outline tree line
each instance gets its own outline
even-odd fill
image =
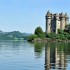
[[[6,32],[4,32],[0,31],[0,40],[27,40],[29,35],[31,34],[26,33],[22,33],[18,31]]]

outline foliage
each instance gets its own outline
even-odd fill
[[[38,37],[43,38],[45,38],[45,34],[43,33],[41,34],[39,34]]]
[[[1,30],[0,35],[0,40],[27,40],[28,36],[29,35],[25,35],[25,34],[18,31],[8,32],[2,32]]]
[[[34,34],[29,36],[28,39],[28,41],[31,41],[37,38],[45,38],[45,34],[42,29],[41,27],[37,27],[35,30]]]
[[[34,33],[39,37],[41,38],[45,37],[45,33],[43,31],[41,27],[38,27],[36,28]]]
[[[56,34],[54,33],[50,33],[45,36],[48,38],[55,38]]]
[[[68,40],[66,39],[70,40],[70,34],[61,30],[60,29],[58,34],[52,33],[47,34],[46,37],[48,38],[57,39]]]
[[[65,28],[70,29],[70,22],[69,24],[65,26]]]
[[[36,34],[32,34],[34,35],[30,35],[28,38],[28,41],[31,41],[35,39],[35,38],[39,38],[38,37]]]
[[[60,29],[58,29],[58,33],[61,34],[63,34],[64,31]]]
[[[56,39],[63,40],[70,40],[70,33],[64,30],[58,29],[58,34],[56,34],[53,32],[48,34],[44,33],[41,27],[37,27],[35,30],[35,32],[33,33],[36,33],[28,37],[28,40],[31,41],[35,39],[36,38],[43,38],[41,39],[46,38]]]
[[[38,34],[43,33],[43,31],[41,27],[37,27],[35,30],[35,34],[38,35]]]
[[[65,31],[66,32],[70,33],[70,22],[67,26],[66,24]]]
[[[45,46],[44,43],[34,43],[34,50],[39,57],[40,57],[44,47]]]

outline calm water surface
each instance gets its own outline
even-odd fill
[[[70,43],[37,43],[31,44],[33,43],[29,43],[26,41],[0,41],[0,70],[70,70]]]

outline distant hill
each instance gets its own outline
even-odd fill
[[[6,32],[4,32],[0,30],[0,40],[27,40],[28,36],[32,35],[28,33],[22,33],[18,31]]]

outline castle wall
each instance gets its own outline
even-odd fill
[[[61,27],[60,25],[62,31],[63,30],[65,29],[65,18],[62,18],[61,21]]]
[[[56,19],[56,24],[55,22],[56,25],[55,32],[57,35],[58,31],[58,19]]]
[[[69,19],[65,19],[65,25],[68,25],[69,21]]]
[[[53,20],[52,19],[51,28],[51,32],[55,32],[55,27],[56,27],[55,23],[57,23]]]
[[[59,17],[54,17],[56,18],[52,18],[51,29],[51,31],[56,33],[57,35],[58,29],[60,29],[60,22]]]
[[[60,29],[60,21],[58,19],[57,24],[57,29]]]

